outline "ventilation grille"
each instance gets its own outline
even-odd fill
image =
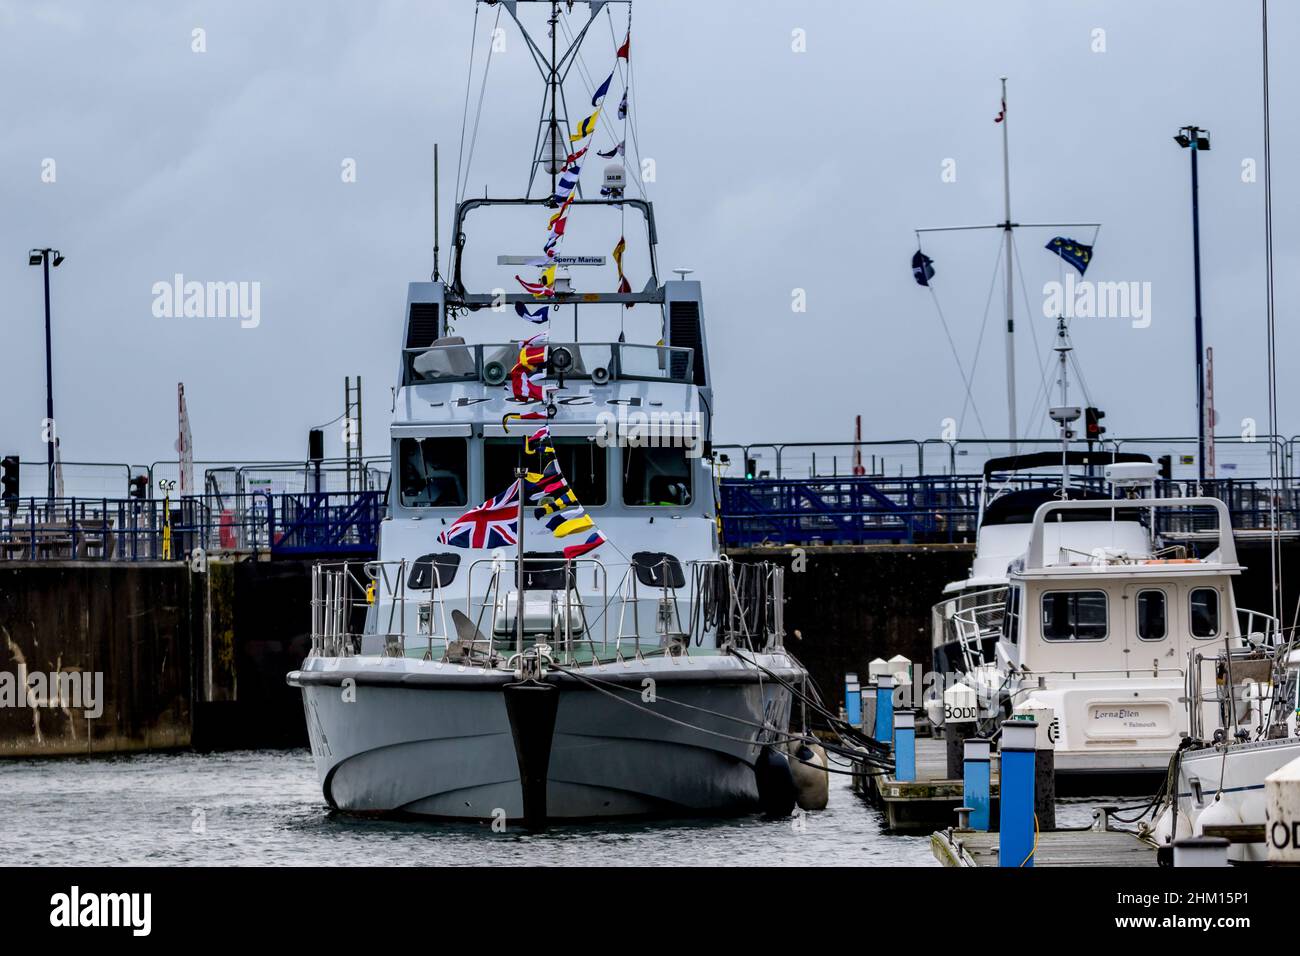
[[[701,338],[699,303],[695,301],[673,301],[669,307],[669,345],[675,348],[689,348],[694,352],[693,373],[694,384],[702,386],[706,385],[706,379]],[[685,371],[685,359],[675,356],[671,360],[673,366],[672,370],[674,378],[679,378]]]
[[[437,303],[411,303],[405,348],[422,348],[430,346],[438,337],[439,329],[439,308]]]

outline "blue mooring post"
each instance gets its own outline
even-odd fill
[[[846,673],[845,678],[845,709],[846,719],[851,726],[858,727],[861,723],[861,691],[857,673]]]
[[[894,680],[892,675],[884,674],[878,676],[876,696],[875,729],[874,737],[878,741],[883,743],[892,744],[894,720],[893,707],[893,688]]]
[[[986,737],[972,737],[964,740],[963,765],[963,803],[971,809],[969,821],[970,829],[987,832],[990,828],[991,816],[990,786],[991,782],[991,741]]]
[[[901,782],[914,782],[916,778],[915,741],[915,713],[904,710],[894,715],[894,733],[893,740],[895,767],[894,779]]]
[[[1036,748],[1037,722],[1029,719],[1011,719],[1002,722],[1000,781],[999,867],[1032,867],[1035,835],[1034,800],[1034,784],[1036,769]]]

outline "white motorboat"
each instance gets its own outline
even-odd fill
[[[1240,572],[1228,507],[1218,498],[1151,498],[1158,469],[1151,462],[1069,451],[1069,425],[1081,411],[1067,405],[1064,383],[1061,404],[1050,411],[1062,429],[1061,472],[1055,484],[990,495],[982,506],[977,553],[970,580],[949,585],[950,596],[933,609],[935,669],[961,679],[977,692],[982,722],[990,729],[1017,707],[1034,703],[1052,708],[1058,788],[1063,792],[1153,791],[1190,728],[1185,699],[1189,655],[1225,648],[1236,653],[1276,632],[1272,617],[1237,608],[1232,582]],[[1213,544],[1165,546],[1156,529],[1169,517],[1205,530]],[[996,484],[995,475],[1046,465],[1054,456],[1044,453],[989,462],[985,490]],[[1102,465],[1110,496],[1074,483],[1069,466]],[[1060,347],[1063,384],[1067,341]]]

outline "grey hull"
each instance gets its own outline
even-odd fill
[[[633,668],[631,673],[595,673],[588,682],[552,674],[559,691],[546,783],[546,818],[554,820],[627,816],[744,813],[758,808],[753,765],[762,748],[760,726],[788,729],[791,692],[774,681],[713,675],[694,666],[686,674]],[[339,810],[481,820],[521,820],[525,814],[517,753],[503,693],[510,674],[471,672],[438,675],[436,680],[358,673],[351,688],[337,673],[291,674],[290,682],[302,688],[313,755],[326,801]],[[653,693],[642,684],[647,675],[654,680]],[[782,667],[788,680],[800,673]]]

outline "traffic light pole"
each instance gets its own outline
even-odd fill
[[[1198,448],[1197,462],[1199,482],[1204,483],[1206,479],[1206,433],[1204,355],[1202,313],[1199,229],[1198,180],[1198,149],[1194,138],[1190,146],[1193,226],[1194,280],[1194,308],[1197,390]]]
[[[45,435],[47,439],[47,461],[48,471],[47,502],[49,510],[53,510],[55,495],[55,449],[56,429],[54,418],[52,383],[51,310],[50,285],[50,249],[42,252],[44,280],[45,329],[47,397],[47,409]]]

